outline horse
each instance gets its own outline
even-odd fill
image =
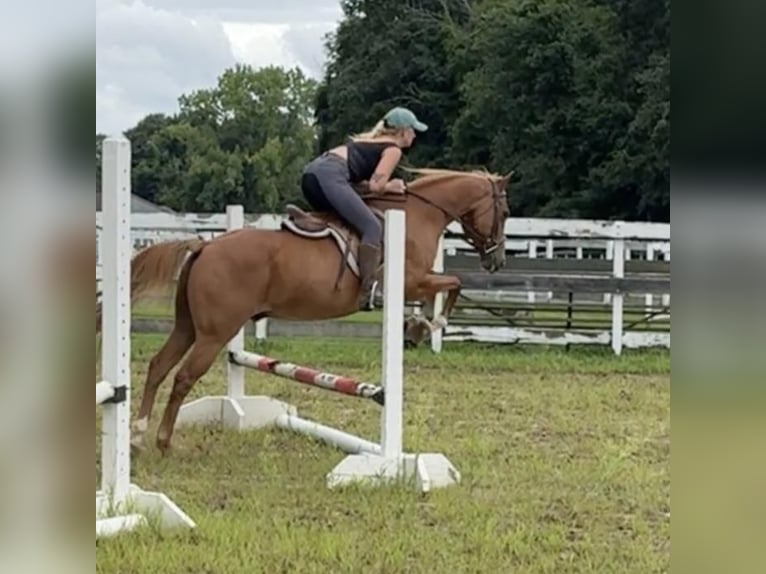
[[[190,350],[187,357],[175,375],[172,390],[156,435],[156,445],[163,455],[168,452],[179,409],[196,381],[208,371],[223,348],[246,322],[268,317],[289,320],[324,320],[355,314],[360,281],[354,270],[354,254],[359,242],[357,234],[337,217],[328,213],[306,213],[294,206],[288,206],[288,217],[280,229],[243,229],[230,231],[210,240],[197,239],[169,241],[149,246],[135,256],[131,265],[131,287],[133,300],[156,288],[172,286],[177,277],[173,331],[150,361],[139,411],[132,426],[133,448],[140,452],[160,384]],[[400,209],[406,212],[405,275],[405,301],[432,304],[437,293],[447,292],[441,316],[428,323],[431,330],[444,327],[460,293],[461,283],[458,277],[431,272],[443,230],[453,221],[459,222],[471,247],[478,253],[482,267],[492,274],[505,265],[505,241],[504,224],[508,214],[506,186],[513,172],[503,176],[485,171],[462,171],[417,168],[404,194],[367,195],[364,199],[380,218],[387,209]]]

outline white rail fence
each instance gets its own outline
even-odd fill
[[[670,224],[658,223],[548,218],[508,218],[505,223],[506,249],[509,259],[508,265],[512,266],[514,257],[557,259],[563,258],[612,260],[612,277],[624,277],[625,260],[670,261]],[[622,294],[604,293],[603,302],[612,306],[612,329],[595,337],[583,337],[576,334],[567,335],[555,340],[547,336],[508,328],[476,327],[469,338],[491,342],[539,342],[547,344],[584,343],[611,345],[618,355],[623,347],[670,346],[670,333],[623,332],[624,319],[622,309],[625,300]],[[131,233],[134,252],[157,242],[194,237],[211,238],[225,232],[229,224],[225,213],[199,214],[136,213],[132,215]],[[473,249],[462,239],[460,226],[454,222],[447,228],[434,269],[439,270],[444,257]],[[492,296],[500,299],[525,300],[531,303],[551,300],[554,293],[516,290],[492,290]],[[276,214],[245,215],[244,227],[279,229],[283,216]],[[101,213],[96,213],[98,251],[96,272],[97,282],[101,279]],[[445,331],[446,340],[462,340],[465,326],[454,329],[449,325]],[[268,319],[256,322],[256,338],[266,338],[268,331]],[[432,338],[432,349],[437,352],[443,347],[441,333]],[[661,306],[670,307],[670,292],[660,294]],[[645,294],[646,307],[653,306],[658,294]]]

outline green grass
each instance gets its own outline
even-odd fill
[[[241,433],[201,427],[176,429],[172,454],[164,459],[152,448],[134,461],[134,481],[145,489],[164,491],[198,522],[196,530],[167,533],[144,531],[96,542],[97,572],[111,573],[355,573],[633,573],[669,571],[669,448],[669,352],[656,350],[628,351],[619,359],[604,348],[555,349],[448,344],[440,357],[419,349],[405,354],[405,449],[412,452],[442,452],[462,471],[462,484],[423,496],[402,488],[326,490],[323,477],[345,456],[327,445],[274,429]],[[377,405],[255,373],[247,374],[248,393],[267,394],[297,405],[300,414],[377,441],[379,422]],[[325,370],[377,380],[380,366],[379,344],[374,341],[270,339],[259,351]],[[150,355],[161,345],[161,336],[143,335],[134,337],[133,409],[137,404]],[[194,388],[189,398],[225,392],[223,359]],[[152,439],[169,391],[169,383],[161,391],[148,438]]]

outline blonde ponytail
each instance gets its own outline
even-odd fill
[[[393,128],[389,128],[385,126],[385,122],[382,119],[377,122],[373,128],[365,132],[351,135],[351,139],[355,141],[375,139],[381,136],[396,135],[400,130]]]

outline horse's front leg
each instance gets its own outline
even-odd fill
[[[416,346],[432,333],[447,326],[449,316],[455,305],[461,289],[461,283],[458,277],[446,275],[434,275],[430,274],[425,276],[418,286],[419,298],[429,305],[433,310],[433,316],[431,321],[422,315],[409,317],[405,324],[405,344],[409,347]],[[437,309],[435,305],[436,295],[446,291],[447,296],[442,309]]]

